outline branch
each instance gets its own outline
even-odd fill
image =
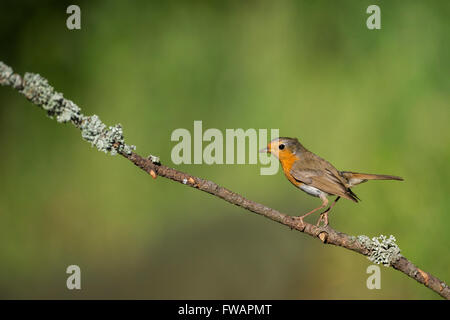
[[[135,146],[125,144],[120,124],[108,128],[96,115],[88,116],[83,115],[79,107],[71,101],[64,98],[62,94],[55,91],[48,83],[46,79],[37,74],[26,73],[23,78],[19,75],[14,73],[11,68],[0,61],[0,86],[10,86],[17,90],[33,103],[45,110],[49,116],[62,123],[70,122],[81,130],[83,139],[89,142],[99,150],[114,155],[118,153],[155,178],[158,176],[170,179],[211,194],[226,201],[313,237],[320,239],[323,243],[339,246],[363,255],[375,263],[384,265],[398,270],[437,293],[443,297],[450,300],[450,289],[445,283],[429,273],[420,269],[401,254],[393,236],[388,238],[382,235],[371,239],[363,235],[355,237],[335,230],[328,226],[317,226],[307,223],[300,223],[288,215],[245,198],[242,196],[211,181],[196,177],[161,164],[158,157],[152,156],[145,158],[134,152]]]

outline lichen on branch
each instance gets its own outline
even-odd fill
[[[400,253],[400,249],[396,243],[396,239],[392,234],[388,239],[385,235],[381,235],[378,237],[374,237],[371,239],[365,235],[361,235],[356,238],[369,252],[367,258],[371,261],[377,264],[382,264],[387,267],[388,267],[394,264],[402,257]]]
[[[83,139],[89,142],[100,151],[114,155],[118,153],[130,154],[136,148],[132,145],[126,145],[123,134],[123,130],[120,124],[113,126],[108,126],[102,122],[97,115],[87,116],[81,113],[81,109],[72,101],[64,98],[63,94],[58,92],[49,84],[47,80],[38,74],[26,72],[22,80],[20,75],[14,73],[12,68],[0,61],[0,84],[4,86],[11,86],[19,91],[31,102],[45,110],[50,118],[55,118],[60,123],[65,123],[70,122],[81,130],[81,134]]]

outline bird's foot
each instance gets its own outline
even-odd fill
[[[303,221],[303,216],[292,216],[292,218],[296,223],[299,226],[303,227],[305,224],[304,219]]]
[[[321,214],[320,215],[317,223],[316,226],[320,226],[320,224],[322,221],[322,220],[324,221],[324,225],[323,225],[324,227],[328,226],[328,213],[327,211]]]

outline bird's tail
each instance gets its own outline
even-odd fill
[[[350,186],[354,186],[367,181],[370,180],[392,180],[403,181],[404,179],[400,177],[391,175],[374,174],[356,173],[357,172],[342,171],[341,173],[342,177],[346,178]]]

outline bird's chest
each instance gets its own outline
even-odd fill
[[[290,172],[295,161],[299,159],[298,158],[294,156],[289,156],[291,157],[285,157],[281,160],[280,158],[282,164],[282,168],[287,179],[293,184],[298,187],[302,184],[293,177]]]

